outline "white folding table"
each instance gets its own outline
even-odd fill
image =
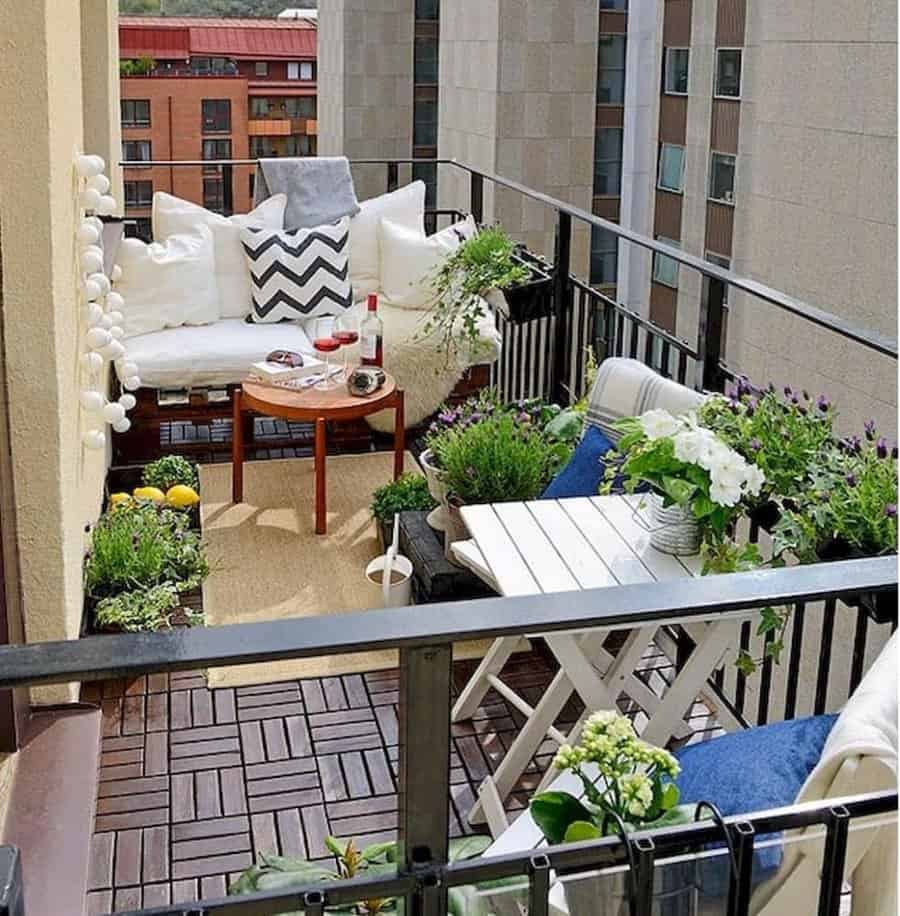
[[[470,718],[492,687],[528,719],[494,774],[484,780],[469,818],[474,824],[486,820],[494,837],[508,826],[503,804],[545,738],[561,743],[576,740],[585,716],[598,709],[615,709],[618,696],[624,693],[642,708],[648,718],[641,737],[657,746],[688,733],[683,716],[700,694],[709,678],[738,636],[741,621],[756,612],[745,611],[694,618],[690,631],[696,647],[661,697],[634,673],[640,660],[666,620],[631,629],[615,657],[602,647],[612,627],[544,634],[543,638],[559,662],[560,670],[534,708],[499,678],[504,665],[519,643],[519,637],[498,637],[459,696],[452,713],[453,722]],[[466,506],[461,510],[472,539],[453,544],[455,557],[505,596],[564,592],[699,576],[700,557],[674,557],[650,546],[649,506],[644,497],[636,496],[605,496]],[[574,691],[587,708],[569,735],[562,734],[553,724]],[[715,709],[721,725],[732,728],[739,726],[726,708]],[[556,775],[548,770],[543,785]]]

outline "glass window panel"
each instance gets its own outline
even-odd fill
[[[297,80],[300,78],[299,67],[299,62],[288,62],[287,67],[287,78],[290,80]]]
[[[678,280],[679,266],[678,262],[664,254],[654,253],[653,268],[653,281],[675,288],[678,286]],[[671,246],[680,248],[680,242],[659,236],[658,240]]]
[[[122,142],[123,159],[126,161],[131,161],[148,162],[152,160],[151,142],[148,140],[127,140]]]
[[[664,92],[672,94],[686,94],[688,90],[689,49],[683,48],[665,48],[664,80]]]
[[[625,56],[626,40],[624,35],[601,35],[599,41],[597,104],[623,104],[624,98],[625,72]]]
[[[219,132],[228,132],[231,128],[231,103],[229,99],[203,99],[202,104],[202,126],[204,131]]]
[[[607,230],[595,228],[592,230],[591,247],[590,281],[592,285],[614,285],[617,281],[617,265],[618,241],[615,235]]]
[[[595,144],[594,185],[594,194],[600,196],[619,196],[621,188],[622,133],[621,128],[601,128],[596,131]]]
[[[734,200],[735,157],[731,155],[712,152],[711,159],[709,195],[712,200],[733,204]]]
[[[150,104],[149,100],[140,100],[122,99],[120,103],[121,121],[123,127],[146,127],[150,126]]]
[[[663,143],[660,149],[660,155],[658,177],[658,187],[662,189],[677,192],[682,191],[683,185],[684,147]]]
[[[715,95],[734,98],[740,97],[741,87],[741,76],[742,54],[741,49],[718,49],[717,54],[717,61]]]
[[[148,207],[152,205],[153,187],[151,181],[124,181],[125,203],[127,207]]]
[[[437,146],[438,110],[436,100],[417,99],[414,105],[414,146]]]
[[[426,186],[426,208],[433,209],[436,204],[437,180],[437,165],[434,163],[413,164],[412,173],[413,180],[423,180]]]
[[[305,81],[310,81],[314,79],[314,64],[310,61],[302,61],[299,66],[299,79]]]
[[[435,38],[427,37],[416,37],[415,42],[414,73],[414,82],[418,84],[436,84],[438,80],[438,43]]]
[[[434,21],[439,19],[439,0],[416,0],[415,7],[415,17],[419,20],[429,20]]]
[[[264,118],[268,116],[269,110],[269,101],[267,98],[251,97],[250,101],[251,105],[251,118]]]
[[[255,75],[258,76],[264,77],[268,75],[268,62],[262,61],[257,61],[255,64]]]
[[[628,7],[628,0],[600,0],[600,10],[608,10],[627,11]]]

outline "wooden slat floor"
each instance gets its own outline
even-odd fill
[[[365,843],[394,838],[397,824],[397,671],[209,691],[202,672],[153,675],[130,682],[114,681],[84,687],[82,699],[101,704],[103,720],[99,796],[92,845],[87,913],[98,914],[224,896],[228,881],[264,852],[327,860],[324,838],[329,834]],[[453,836],[473,831],[466,819],[480,781],[497,767],[522,722],[521,715],[492,691],[472,721],[452,726],[450,822]],[[504,670],[503,678],[531,703],[535,703],[554,676],[555,668],[539,651],[514,656]],[[540,749],[506,804],[511,816],[522,810],[556,750],[549,740]],[[651,650],[644,660],[642,677],[658,689],[671,678],[672,668],[663,654]],[[719,731],[709,711],[699,702],[688,714],[696,741]],[[455,689],[461,689],[476,663],[460,661],[454,668]],[[581,710],[571,702],[556,724],[565,730]]]

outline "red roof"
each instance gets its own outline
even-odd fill
[[[186,59],[193,55],[224,56],[236,59],[266,60],[316,58],[317,32],[315,25],[306,20],[228,19],[189,17],[123,17],[119,24],[120,56],[126,58],[149,56],[159,60]]]

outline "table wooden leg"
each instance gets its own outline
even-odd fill
[[[234,392],[233,397],[232,455],[233,477],[232,497],[235,504],[243,501],[243,433],[241,403],[241,391],[238,387]]]
[[[397,390],[396,395],[394,442],[394,480],[398,479],[402,474],[404,470],[405,442],[405,425],[404,402],[404,394],[402,390]]]
[[[315,528],[316,534],[322,535],[326,533],[326,420],[320,417],[315,422],[315,445],[314,452],[315,474]]]

